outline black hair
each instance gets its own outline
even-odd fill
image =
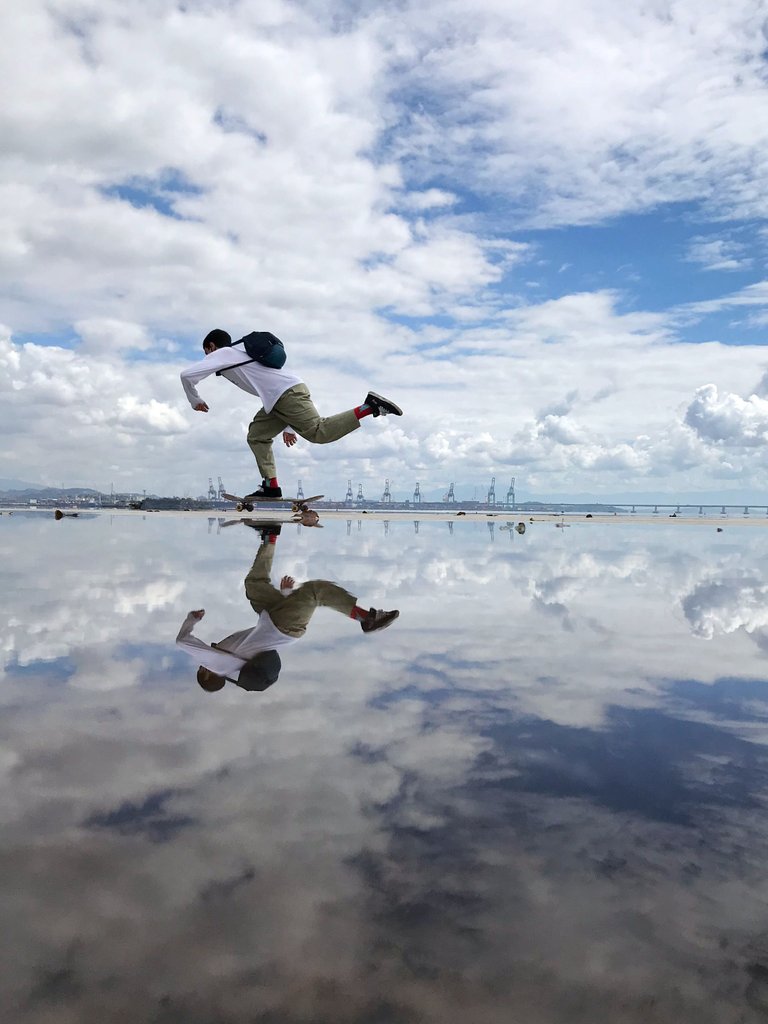
[[[207,334],[203,341],[203,347],[210,344],[214,345],[215,348],[229,347],[232,343],[231,336],[226,331],[219,329],[214,329]]]
[[[216,692],[224,687],[226,683],[226,679],[224,676],[217,674],[203,666],[199,666],[197,672],[197,681],[201,687],[207,692]]]

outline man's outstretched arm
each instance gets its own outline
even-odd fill
[[[217,366],[213,365],[208,355],[204,359],[188,367],[181,372],[180,379],[186,396],[192,407],[197,411],[208,412],[208,406],[198,393],[195,385],[206,377],[216,372]]]
[[[197,391],[196,386],[200,381],[213,374],[231,367],[242,361],[242,353],[235,351],[230,348],[221,348],[208,353],[203,359],[193,364],[182,371],[180,377],[185,394],[192,407],[197,411],[208,412],[207,403],[202,399]]]
[[[188,638],[192,632],[196,623],[200,621],[205,616],[205,611],[201,609],[199,610],[193,610],[188,613],[180,628],[177,638],[177,642],[184,639]]]

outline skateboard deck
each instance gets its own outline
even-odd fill
[[[317,521],[319,518],[316,512],[309,510],[310,515],[314,516],[314,520],[308,521],[303,518],[301,513],[296,514],[294,518],[290,520],[281,520],[259,519],[244,517],[228,520],[220,522],[220,528],[225,528],[240,524],[245,525],[260,531],[265,531],[276,527],[278,533],[281,526],[296,525],[301,525],[309,527],[323,528],[322,524]]]
[[[226,520],[220,523],[221,529],[240,524],[246,525],[260,531],[267,530],[272,527],[278,530],[282,525],[286,525],[286,521],[282,521],[266,519],[256,519],[245,517]]]
[[[235,502],[237,511],[254,511],[254,505],[262,503],[272,503],[287,504],[291,506],[291,511],[295,513],[309,511],[309,504],[319,500],[325,495],[317,495],[306,498],[258,498],[248,499],[224,492],[222,496],[227,500]]]

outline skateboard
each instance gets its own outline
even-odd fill
[[[297,513],[293,519],[279,521],[266,519],[242,518],[231,519],[219,522],[221,529],[240,524],[245,525],[258,531],[272,530],[279,534],[281,526],[295,524],[309,527],[324,528],[318,521],[319,517],[314,510],[308,510],[305,514]],[[314,518],[307,519],[307,515]]]
[[[219,524],[222,529],[240,524],[246,525],[259,531],[267,530],[273,527],[278,534],[281,526],[285,523],[274,520],[260,520],[249,518],[237,518],[223,521]]]
[[[253,513],[255,504],[263,503],[269,503],[290,504],[292,513],[297,513],[310,511],[309,504],[319,500],[325,495],[317,495],[306,498],[258,498],[249,500],[235,495],[224,492],[222,495],[225,499],[236,503],[236,509],[239,513],[244,510]]]

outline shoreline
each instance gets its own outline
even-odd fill
[[[714,514],[624,513],[609,514],[572,512],[541,512],[474,510],[451,512],[439,510],[375,510],[314,507],[321,519],[411,521],[455,522],[468,521],[498,522],[502,524],[549,524],[570,526],[577,524],[594,525],[663,524],[767,527],[768,514],[759,515],[718,513]],[[89,518],[94,516],[147,517],[181,517],[229,520],[246,518],[255,520],[293,522],[293,513],[288,508],[262,508],[250,513],[238,513],[236,509],[162,510],[115,508],[74,508],[63,506],[64,518]],[[0,516],[29,515],[54,517],[56,507],[34,508],[6,506],[0,508]]]

